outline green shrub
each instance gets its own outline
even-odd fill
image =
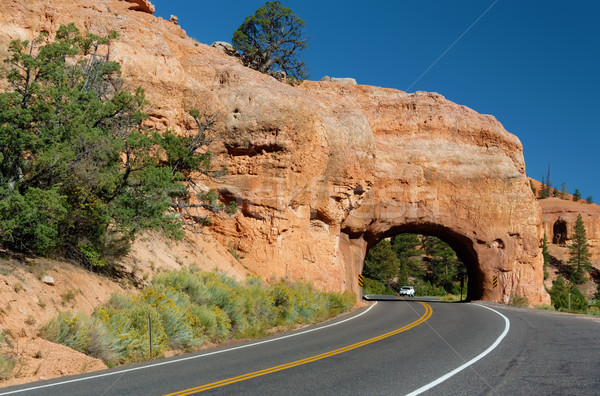
[[[239,298],[241,298],[241,307],[247,320],[247,327],[241,336],[246,337],[256,337],[261,335],[264,330],[272,326],[277,321],[278,312],[273,303],[272,297],[269,293],[267,286],[257,277],[251,277],[246,280],[243,288],[241,288]]]
[[[527,298],[513,293],[510,297],[509,304],[510,305],[517,307],[527,307],[529,306],[529,302]]]
[[[15,360],[12,358],[8,356],[1,354],[0,355],[0,380],[2,380],[10,378],[13,370],[15,366]]]
[[[107,304],[107,308],[112,308],[116,310],[123,310],[131,308],[134,304],[134,300],[129,296],[124,295],[119,293],[114,293],[110,298]]]
[[[87,323],[90,319],[83,314],[72,314],[63,312],[58,315],[58,317],[53,319],[45,326],[41,328],[41,335],[48,340],[64,345],[83,353],[85,352],[89,341],[87,333],[88,329]]]
[[[460,295],[452,294],[447,294],[443,296],[441,296],[440,301],[451,302],[460,301]]]
[[[320,318],[321,310],[324,309],[324,301],[317,296],[311,285],[307,283],[299,282],[290,285],[292,297],[292,309],[294,313],[294,317],[298,316],[298,320],[303,323],[309,322],[311,318]]]
[[[363,294],[391,295],[395,295],[397,294],[394,290],[387,286],[381,281],[365,277],[363,279],[364,285],[363,290]]]
[[[12,249],[21,250],[24,245],[26,250],[40,254],[44,254],[59,243],[59,225],[65,218],[67,213],[65,197],[60,195],[56,188],[45,190],[37,188],[31,188],[23,195],[17,192],[6,196],[0,192],[0,217],[0,244]]]
[[[121,362],[137,361],[144,360],[148,357],[149,349],[148,319],[150,318],[152,331],[152,346],[153,356],[160,356],[166,348],[166,341],[167,337],[158,313],[156,308],[142,303],[136,303],[130,308],[121,310],[101,309],[96,312],[109,332],[114,337],[113,344],[115,348],[114,352]]]
[[[103,322],[94,316],[88,324],[87,331],[87,344],[85,349],[85,353],[90,356],[100,359],[110,365],[118,363],[120,359],[120,355],[118,353],[118,346],[114,337],[106,331],[107,329]]]
[[[153,279],[151,284],[156,285],[161,285],[168,286],[186,293],[194,304],[206,304],[210,299],[210,294],[205,284],[199,276],[194,276],[194,271],[182,270],[180,271],[167,272],[156,275]]]
[[[414,285],[415,291],[415,296],[445,296],[446,292],[444,288],[440,286],[438,287],[434,286],[430,281],[425,282],[421,280],[416,280]]]
[[[585,298],[575,285],[569,286],[563,277],[559,276],[553,283],[553,287],[547,292],[550,293],[552,304],[556,310],[569,310],[569,295],[570,293],[571,306],[570,311],[579,312],[584,312],[588,309],[588,304]]]
[[[537,309],[542,310],[549,311],[553,311],[556,309],[551,305],[544,304],[536,306]]]
[[[156,276],[151,284],[134,297],[114,294],[106,305],[96,310],[91,318],[81,315],[62,313],[43,328],[42,335],[46,338],[101,359],[110,364],[146,360],[149,352],[148,317],[151,321],[153,356],[159,356],[165,351],[171,349],[193,350],[198,348],[206,341],[219,342],[233,338],[260,336],[268,329],[281,324],[308,323],[336,315],[352,307],[356,297],[351,293],[325,293],[315,290],[310,284],[303,282],[290,283],[283,281],[266,286],[258,277],[251,277],[241,284],[221,273],[195,273],[183,270],[176,272],[164,273]]]
[[[346,291],[342,294],[336,293],[326,293],[327,300],[328,306],[328,314],[331,316],[337,315],[350,309],[354,305],[355,301],[355,296],[351,291]]]
[[[587,310],[587,314],[589,315],[596,316],[600,316],[600,308],[599,308],[596,306],[592,306]]]

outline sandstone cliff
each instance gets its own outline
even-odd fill
[[[542,209],[543,217],[543,229],[547,236],[550,243],[559,244],[563,244],[570,239],[574,232],[574,226],[578,215],[581,215],[586,229],[586,234],[588,242],[593,249],[600,248],[600,206],[595,204],[588,204],[582,201],[576,202],[555,198],[548,198],[539,200]]]
[[[588,204],[583,201],[576,202],[554,198],[539,199],[542,208],[543,218],[543,229],[547,237],[549,252],[553,259],[561,262],[561,266],[568,263],[570,256],[569,246],[574,232],[574,226],[577,218],[580,214],[585,225],[589,249],[592,255],[590,260],[593,268],[591,275],[598,283],[600,272],[600,206],[593,204]],[[591,299],[597,290],[597,284],[590,280],[578,288],[586,297]],[[546,282],[546,287],[552,287],[552,281],[561,273],[557,267],[548,270],[550,276]]]
[[[356,280],[367,248],[383,238],[399,232],[431,233],[449,241],[469,267],[470,297],[507,302],[512,293],[526,296],[533,305],[550,301],[542,286],[541,213],[526,179],[521,143],[494,119],[451,102],[434,93],[408,93],[390,89],[326,82],[306,82],[295,88],[242,66],[237,60],[187,37],[182,28],[150,14],[131,10],[129,3],[113,0],[82,1],[6,0],[0,15],[0,56],[5,55],[8,42],[14,38],[31,39],[41,31],[53,33],[60,24],[74,22],[80,29],[102,34],[115,29],[122,37],[111,46],[111,56],[122,63],[123,75],[130,87],[144,86],[150,103],[150,124],[160,129],[170,128],[182,132],[194,126],[186,111],[194,106],[220,115],[220,138],[213,148],[219,162],[230,171],[220,184],[215,184],[228,200],[235,200],[242,212],[234,218],[219,218],[212,226],[213,235],[225,246],[237,249],[243,256],[243,265],[266,278],[286,276],[311,280],[320,288],[358,291]],[[498,276],[498,288],[492,285],[493,276]]]
[[[591,260],[592,264],[595,268],[600,269],[600,206],[596,204],[588,204],[585,200],[581,199],[576,202],[572,200],[572,195],[566,194],[564,199],[554,197],[542,199],[537,199],[542,209],[543,231],[546,234],[551,254],[557,259],[566,263],[569,258],[568,246],[571,238],[574,233],[574,228],[578,215],[581,215],[585,226],[588,243],[592,256]],[[539,194],[541,190],[541,183],[531,179],[532,184]]]

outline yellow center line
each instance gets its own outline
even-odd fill
[[[429,304],[422,302],[418,302],[425,307],[425,313],[417,320],[405,326],[387,333],[344,347],[321,354],[288,363],[230,378],[181,391],[169,394],[164,396],[180,396],[189,395],[207,390],[216,388],[242,381],[305,364],[336,355],[373,343],[408,330],[417,326],[430,318],[433,311]]]

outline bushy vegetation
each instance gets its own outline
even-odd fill
[[[15,362],[13,358],[5,355],[4,354],[0,354],[0,380],[4,380],[5,379],[10,378],[12,372],[15,366]]]
[[[91,318],[81,314],[62,313],[42,329],[42,335],[46,338],[103,360],[111,365],[127,362],[144,360],[149,357],[149,319],[151,324],[153,357],[160,356],[166,350],[193,350],[208,342],[218,343],[233,338],[257,337],[274,326],[288,326],[299,323],[311,323],[334,316],[349,309],[355,301],[354,295],[348,292],[343,294],[316,291],[309,283],[282,281],[268,285],[255,276],[240,283],[221,273],[202,273],[186,270],[157,275],[150,286],[142,290],[137,296],[113,295],[107,304],[95,310]]]
[[[466,268],[449,245],[436,237],[413,234],[400,234],[388,240],[383,240],[369,250],[365,259],[363,273],[365,280],[364,294],[396,294],[403,285],[411,284],[415,289],[415,295],[424,296],[444,296],[448,294],[461,295],[461,278],[466,279]],[[466,283],[464,283],[463,290],[466,294]]]
[[[397,294],[397,292],[382,282],[378,280],[365,277],[363,283],[364,283],[363,288],[363,294],[386,295],[390,295]]]
[[[552,305],[556,310],[561,310],[565,311],[570,309],[572,311],[585,313],[588,308],[588,304],[583,294],[579,291],[574,283],[567,282],[561,275],[553,283],[552,288],[547,292],[550,294]],[[571,302],[569,308],[569,293]]]
[[[447,293],[454,294],[460,294],[460,290],[456,293],[454,289],[448,292],[442,287],[433,285],[430,281],[426,281],[421,279],[415,279],[414,284],[415,291],[415,295],[424,296],[445,296]]]
[[[0,94],[0,246],[10,250],[45,255],[54,252],[94,269],[105,266],[108,258],[125,253],[137,232],[144,229],[158,229],[173,237],[182,237],[182,214],[192,218],[187,212],[194,185],[194,175],[210,173],[210,154],[205,148],[215,118],[195,110],[190,110],[190,120],[194,119],[198,127],[186,134],[176,135],[169,131],[160,134],[144,126],[146,101],[141,87],[132,92],[123,88],[119,64],[108,59],[108,46],[118,35],[114,31],[103,37],[82,33],[73,25],[59,27],[53,41],[44,35],[30,42],[17,40],[10,43],[4,76],[10,89]],[[193,198],[210,211],[223,209],[212,195],[202,194]]]
[[[6,379],[10,377],[15,366],[15,359],[0,352],[0,380]],[[0,347],[3,347],[6,342],[10,347],[10,344],[6,337],[3,331],[0,335]]]
[[[527,307],[529,306],[529,302],[527,298],[514,293],[510,295],[509,305],[510,305],[518,307]]]

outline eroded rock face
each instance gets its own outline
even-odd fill
[[[359,202],[350,206],[348,214],[341,223],[341,232],[347,235],[347,243],[371,246],[383,238],[402,232],[416,232],[436,235],[448,241],[470,268],[469,279],[471,283],[470,296],[507,302],[512,293],[525,296],[534,304],[549,301],[542,287],[541,260],[539,253],[540,211],[525,178],[521,144],[516,137],[506,132],[493,117],[479,114],[467,108],[448,101],[438,94],[419,92],[410,95],[400,91],[360,86],[352,87],[310,82],[302,87],[311,93],[327,97],[330,104],[350,102],[364,114],[372,131],[375,146],[374,167],[365,178],[371,183]],[[492,288],[493,275],[498,276],[498,288]],[[363,261],[360,255],[351,259],[357,263]],[[357,185],[355,193],[366,189]]]
[[[587,204],[582,201],[578,202],[556,198],[548,198],[539,200],[542,209],[543,217],[543,229],[548,239],[548,243],[566,247],[574,234],[574,228],[578,215],[581,214],[586,230],[586,235],[592,256],[592,264],[597,267],[600,266],[600,206],[595,204]]]
[[[306,82],[296,88],[244,67],[235,59],[187,37],[180,27],[148,14],[129,11],[127,3],[114,0],[98,0],[91,6],[82,1],[54,2],[23,0],[9,0],[0,12],[0,55],[5,54],[9,39],[34,37],[41,30],[53,33],[61,23],[75,22],[78,28],[100,34],[114,28],[122,36],[111,48],[111,56],[122,63],[123,75],[130,87],[144,86],[150,105],[150,124],[160,129],[170,128],[180,132],[195,127],[186,110],[196,108],[220,115],[219,140],[212,148],[218,163],[227,166],[228,174],[217,187],[241,208],[234,218],[217,218],[210,229],[223,245],[238,250],[244,266],[267,279],[283,277],[311,280],[320,288],[358,291],[357,280],[366,250],[382,238],[404,231],[435,234],[450,242],[470,268],[470,297],[507,302],[512,293],[527,297],[532,305],[550,301],[542,286],[541,213],[525,175],[521,143],[490,116],[481,115],[431,92],[410,94],[396,90],[330,82]],[[499,288],[492,288],[492,276],[499,276]]]
[[[133,4],[137,5],[129,8],[136,11],[140,11],[152,14],[155,12],[155,8],[153,4],[148,0],[123,0]]]

